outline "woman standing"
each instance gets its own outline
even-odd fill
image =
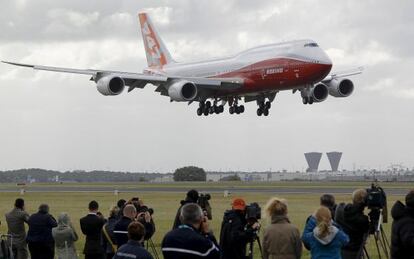
[[[277,198],[271,198],[266,205],[266,214],[271,220],[271,224],[265,229],[263,243],[263,255],[265,259],[300,259],[302,252],[302,244],[299,231],[295,226],[291,224],[287,216],[288,209],[287,208],[287,204],[285,200]]]
[[[306,246],[310,247],[312,259],[326,258],[337,259],[341,259],[341,248],[349,242],[349,237],[343,231],[332,225],[331,213],[329,209],[325,207],[321,207],[315,212],[315,217],[317,222],[317,226],[313,230],[303,233],[302,239]]]
[[[62,213],[58,219],[58,226],[52,229],[52,234],[55,241],[57,255],[58,259],[65,259],[78,258],[75,247],[74,242],[78,240],[78,236],[70,221],[69,217],[66,213]]]

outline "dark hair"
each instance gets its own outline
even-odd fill
[[[180,219],[183,224],[188,224],[192,225],[195,224],[200,223],[203,217],[203,212],[201,208],[198,204],[194,203],[187,203],[181,208]]]
[[[409,208],[414,208],[414,189],[413,189],[406,195],[405,199],[406,203],[406,206],[411,207]]]
[[[145,236],[145,229],[143,225],[139,222],[131,222],[128,226],[127,230],[128,232],[128,238],[132,240],[139,241]]]
[[[94,200],[92,200],[89,204],[88,208],[90,208],[88,209],[92,211],[94,210],[98,210],[99,206],[98,202]]]
[[[120,199],[119,201],[118,199],[117,206],[118,207],[121,209],[122,209],[126,202],[127,201],[123,199]]]
[[[193,190],[190,190],[188,191],[186,197],[187,195],[187,200],[193,201],[195,203],[197,202],[199,198],[199,194],[197,190],[191,189]]]
[[[39,212],[45,214],[49,213],[49,208],[48,204],[41,204],[39,207]]]
[[[22,198],[18,198],[15,200],[15,204],[14,204],[16,208],[18,208],[23,209],[24,205],[24,200]]]
[[[329,194],[323,194],[320,198],[320,205],[323,206],[328,207],[326,208],[331,208],[335,206],[335,197],[333,195]]]

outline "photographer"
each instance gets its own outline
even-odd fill
[[[185,200],[183,200],[179,203],[181,204],[177,211],[175,219],[173,225],[172,229],[176,229],[181,223],[180,216],[182,207],[186,204],[193,203],[197,203],[199,198],[199,194],[197,190],[192,189],[187,192]]]
[[[135,197],[131,199],[131,201],[127,203],[130,204],[132,203],[135,206],[137,214],[136,219],[139,222],[145,227],[145,235],[144,240],[148,240],[154,235],[155,231],[155,224],[152,217],[154,210],[145,205],[144,204],[143,200],[138,198],[139,197]]]
[[[335,220],[344,231],[349,237],[350,241],[347,245],[342,248],[342,259],[353,259],[357,258],[361,248],[363,244],[365,234],[367,234],[370,226],[368,216],[364,215],[364,210],[366,206],[367,192],[365,189],[356,189],[352,194],[352,204],[342,204],[338,205],[337,210],[335,216]]]
[[[391,255],[393,259],[414,259],[414,190],[412,190],[405,196],[405,205],[399,201],[396,202],[393,207],[391,213],[394,220],[392,225],[391,244]]]
[[[182,206],[180,218],[183,224],[166,234],[162,242],[162,251],[165,259],[195,259],[199,258],[212,259],[220,259],[220,252],[215,238],[210,232],[207,218],[198,204],[192,203]]]
[[[246,245],[250,242],[254,241],[255,235],[260,225],[256,222],[250,226],[245,229],[247,223],[245,211],[246,209],[246,204],[244,200],[240,198],[235,198],[232,203],[232,210],[226,211],[224,215],[220,233],[220,237],[221,259],[239,259],[246,258]]]

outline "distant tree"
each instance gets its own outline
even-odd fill
[[[226,176],[220,179],[220,181],[241,181],[241,178],[237,175],[236,174],[234,175]]]
[[[206,173],[203,168],[201,168],[193,166],[186,166],[188,167],[184,167],[176,169],[173,177],[174,181],[206,181]]]

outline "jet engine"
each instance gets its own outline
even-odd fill
[[[304,104],[308,104],[307,103],[311,104],[314,102],[321,102],[325,100],[328,96],[329,93],[328,88],[325,84],[320,83],[308,89],[308,88],[303,89],[301,92]]]
[[[352,81],[348,79],[332,79],[327,85],[329,90],[329,94],[335,97],[347,97],[351,95],[354,89],[354,85]]]
[[[114,76],[105,76],[98,80],[97,85],[97,90],[103,95],[107,96],[111,96],[118,95],[123,92],[124,88],[125,88],[125,84],[124,80],[120,77]]]
[[[173,83],[169,86],[168,90],[168,94],[173,101],[191,101],[195,99],[198,93],[197,86],[192,82],[184,80],[180,80]]]

